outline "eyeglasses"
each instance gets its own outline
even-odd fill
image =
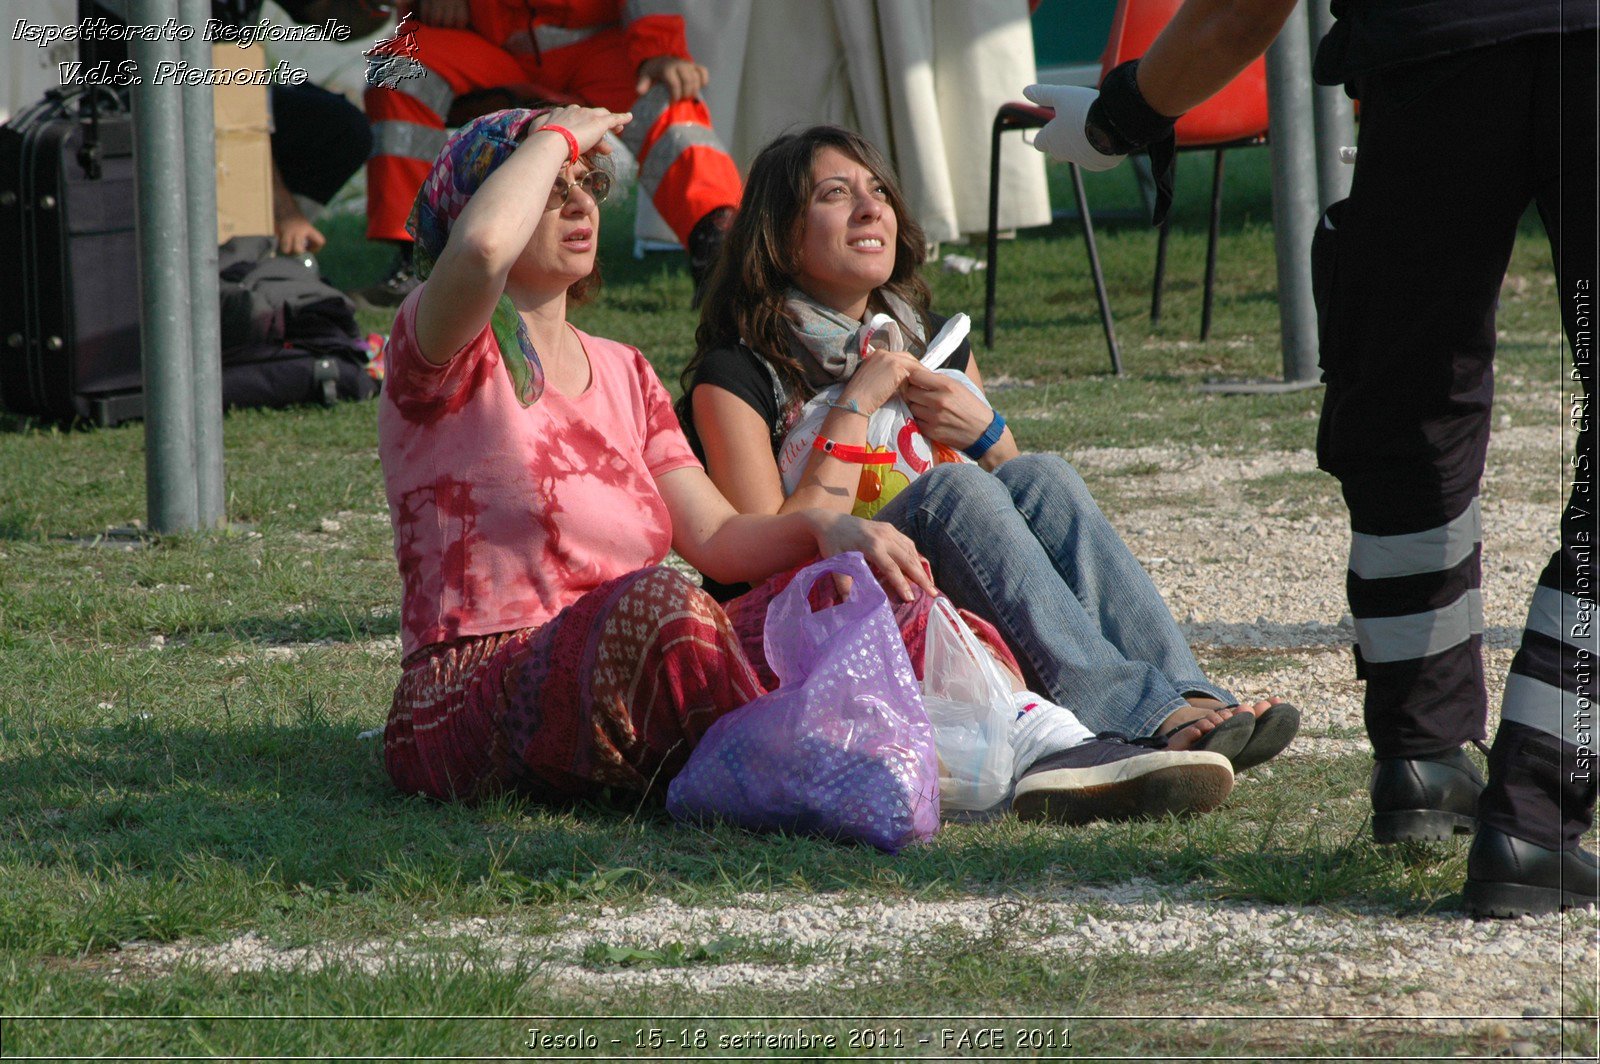
[[[596,169],[587,172],[576,182],[571,182],[558,175],[551,190],[546,206],[546,210],[558,210],[566,204],[574,185],[580,186],[594,201],[596,205],[604,203],[608,197],[612,182],[611,175],[604,170]]]

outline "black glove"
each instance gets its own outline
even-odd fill
[[[1160,227],[1169,212],[1173,197],[1176,149],[1174,128],[1177,119],[1162,115],[1150,107],[1139,90],[1136,77],[1139,60],[1135,58],[1112,69],[1102,80],[1099,96],[1090,107],[1086,119],[1085,136],[1096,149],[1108,155],[1122,155],[1143,151],[1149,155],[1157,193],[1152,223]]]

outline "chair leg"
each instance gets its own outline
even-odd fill
[[[1085,242],[1104,332],[1108,346],[1113,375],[1122,376],[1122,366],[1093,229],[1092,217],[1089,210],[1080,169],[1074,164],[1069,164],[1077,206],[1083,227]]]
[[[984,314],[984,342],[986,349],[992,349],[994,344],[997,280],[998,224],[1000,159],[1001,139],[1003,131],[1002,119],[998,114],[992,126],[988,212],[985,309]]]
[[[1217,248],[1220,227],[1221,195],[1224,170],[1224,149],[1218,149],[1215,153],[1208,242],[1203,291],[1203,302],[1200,341],[1208,340],[1211,325]]]
[[[1158,241],[1152,288],[1150,320],[1152,326],[1159,324],[1162,307],[1162,293],[1171,221],[1170,214],[1163,220],[1158,233]]]

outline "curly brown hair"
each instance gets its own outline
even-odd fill
[[[889,280],[880,288],[900,297],[926,319],[930,304],[930,290],[919,274],[927,253],[923,230],[911,215],[890,165],[870,142],[854,131],[831,125],[819,125],[779,137],[760,151],[751,165],[741,205],[709,278],[696,334],[696,351],[680,378],[686,396],[679,412],[688,428],[688,396],[697,369],[709,351],[743,342],[769,363],[783,384],[790,403],[801,403],[813,391],[805,381],[804,370],[791,351],[792,320],[785,307],[786,291],[794,284],[805,213],[811,192],[813,163],[820,150],[831,147],[854,159],[880,179],[897,221],[894,265]],[[889,310],[876,300],[872,309]]]

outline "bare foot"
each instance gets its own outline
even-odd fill
[[[1283,697],[1272,696],[1265,699],[1235,707],[1235,709],[1250,712],[1255,716],[1259,718],[1271,708],[1286,701]]]
[[[1168,734],[1168,748],[1174,750],[1188,749],[1216,727],[1238,712],[1248,712],[1258,718],[1271,707],[1285,700],[1276,696],[1246,705],[1228,706],[1213,697],[1191,696],[1186,698],[1190,708],[1176,710],[1157,728],[1157,734]]]

